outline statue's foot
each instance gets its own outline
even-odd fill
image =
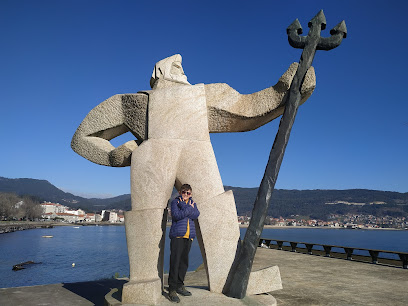
[[[162,289],[161,282],[160,278],[146,281],[130,281],[123,286],[122,297],[122,304],[141,304],[154,305],[158,303],[162,295]]]

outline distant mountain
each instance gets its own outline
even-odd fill
[[[408,193],[403,193],[361,189],[339,190],[286,190],[276,189],[272,196],[272,201],[268,213],[269,215],[277,217],[281,216],[286,218],[293,215],[297,215],[325,220],[331,214],[338,214],[343,215],[347,213],[364,214],[371,214],[377,216],[387,215],[394,216],[408,216]],[[28,178],[12,179],[0,177],[0,192],[11,192],[21,195],[31,195],[42,201],[48,201],[55,202],[75,208],[81,208],[87,211],[99,211],[103,209],[114,209],[131,210],[130,194],[104,199],[93,198],[88,199],[64,192],[47,181]],[[250,214],[256,197],[258,188],[245,188],[225,186],[225,190],[232,190],[235,198],[238,214]],[[174,189],[171,198],[175,197],[177,193]]]
[[[46,197],[50,201],[61,200],[68,203],[74,203],[79,200],[83,199],[72,194],[64,192],[45,180],[41,180],[28,178],[11,179],[2,177],[0,177],[0,192],[11,192],[15,193],[19,195],[31,195],[40,198]]]
[[[348,213],[363,214],[369,214],[377,216],[387,215],[394,216],[404,216],[408,217],[408,193],[403,193],[362,189],[338,190],[286,190],[276,189],[273,193],[270,208],[269,206],[268,215],[276,217],[281,216],[286,218],[294,215],[305,216],[313,218],[325,220],[331,214],[336,214],[343,215]],[[236,201],[237,210],[239,214],[250,214],[257,194],[258,188],[242,188],[225,186],[226,190],[233,190]]]
[[[21,196],[26,195],[34,196],[36,198],[40,201],[47,201],[54,202],[74,208],[82,208],[88,211],[100,210],[98,205],[100,201],[106,200],[107,203],[112,203],[107,199],[88,199],[65,192],[59,189],[46,180],[41,180],[29,178],[25,178],[11,179],[3,177],[0,177],[0,192],[7,192],[14,193]],[[105,205],[101,205],[102,209],[103,209]]]

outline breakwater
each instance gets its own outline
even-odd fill
[[[17,231],[21,231],[30,229],[43,228],[52,228],[53,226],[52,224],[48,224],[30,223],[11,223],[7,224],[0,224],[0,234],[7,233],[9,233]]]
[[[0,234],[26,230],[30,229],[51,228],[59,226],[117,226],[124,226],[124,223],[99,222],[75,223],[53,222],[40,222],[23,221],[19,222],[0,222]]]

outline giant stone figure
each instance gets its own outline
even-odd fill
[[[192,186],[200,213],[196,226],[198,238],[206,269],[209,287],[212,292],[221,293],[233,262],[239,236],[236,207],[232,191],[225,192],[211,143],[209,133],[252,131],[283,114],[285,98],[297,68],[298,63],[293,63],[274,86],[252,94],[243,95],[224,83],[191,85],[183,71],[181,55],[177,54],[160,61],[155,65],[150,83],[152,90],[139,92],[135,94],[118,94],[104,101],[89,112],[74,134],[71,145],[75,152],[94,163],[115,167],[131,166],[131,200],[132,210],[125,213],[126,232],[130,265],[130,280],[123,288],[122,303],[157,303],[162,293],[163,265],[163,253],[166,213],[166,207],[174,186],[178,189],[185,182]],[[303,104],[315,89],[315,71],[310,67],[301,90]],[[127,132],[133,133],[136,139],[115,148],[109,140]],[[267,282],[267,279],[257,279],[251,275],[249,282]]]

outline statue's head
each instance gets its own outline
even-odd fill
[[[187,80],[187,76],[185,75],[181,64],[182,62],[182,58],[180,54],[176,54],[166,58],[156,63],[152,75],[150,82],[150,86],[153,87],[157,80],[162,79],[179,83],[186,84],[191,84]]]

